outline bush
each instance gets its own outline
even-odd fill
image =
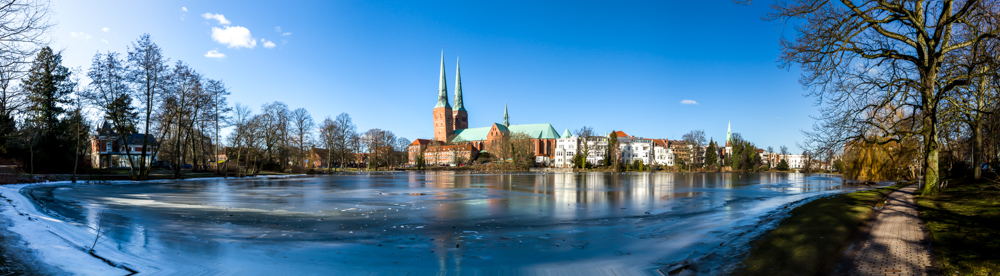
[[[789,170],[789,166],[786,160],[781,160],[775,168],[776,169],[780,171],[785,171]]]

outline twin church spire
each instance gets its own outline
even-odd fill
[[[438,101],[435,108],[443,107],[452,108],[448,101],[445,67],[444,60],[443,51],[442,49],[440,69],[439,92]],[[461,81],[460,68],[460,63],[457,59],[456,72],[455,95],[455,104],[453,110],[460,110],[465,111],[463,102]]]
[[[449,104],[443,51],[442,49],[441,59],[438,101],[434,109],[435,140],[447,142],[456,130],[468,129],[468,124],[467,111],[464,106],[462,92],[460,69],[460,65],[456,59],[455,105],[454,108]]]

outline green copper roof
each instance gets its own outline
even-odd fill
[[[488,135],[489,131],[492,127],[481,127],[477,128],[471,128],[453,131],[455,135],[451,142],[463,142],[480,141],[485,140]]]
[[[727,127],[727,135],[726,140],[727,142],[731,142],[732,135],[731,130],[731,123],[730,121]]]
[[[561,137],[562,138],[571,138],[572,136],[567,127]]]
[[[450,108],[450,104],[448,103],[448,99],[446,83],[445,70],[443,58],[443,50],[442,50],[440,71],[439,92],[439,97],[435,108],[443,107]]]
[[[527,133],[530,137],[538,139],[558,139],[559,135],[556,129],[550,124],[545,123],[543,124],[534,124],[512,125],[508,127],[510,132],[522,132]]]
[[[463,102],[462,89],[460,71],[460,63],[457,59],[456,67],[456,71],[455,100],[454,110],[465,110]]]
[[[538,139],[557,139],[560,137],[555,129],[549,123],[539,124],[511,125],[506,127],[501,124],[494,123],[501,131],[505,131],[509,133],[513,133],[522,132],[528,134],[530,137]],[[462,142],[481,141],[486,140],[492,125],[488,127],[472,128],[460,130],[455,130],[455,136],[451,142]]]

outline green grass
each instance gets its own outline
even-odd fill
[[[822,272],[842,257],[842,250],[851,236],[873,213],[873,207],[890,193],[910,183],[876,189],[842,194],[815,200],[793,209],[788,217],[777,227],[769,232],[762,238],[754,242],[747,256],[733,273],[735,275],[814,275]]]
[[[948,275],[1000,275],[1000,184],[988,180],[970,181],[952,181],[949,187],[936,195],[915,197],[920,210],[921,216],[931,234],[933,257],[937,260],[943,274]]]

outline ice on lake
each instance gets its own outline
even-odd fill
[[[843,191],[839,176],[774,173],[750,174],[710,173],[465,174],[446,172],[413,172],[282,179],[214,179],[151,183],[126,183],[107,185],[48,185],[25,189],[40,209],[57,218],[94,227],[102,210],[115,226],[106,242],[126,255],[160,264],[155,268],[182,274],[331,274],[435,274],[442,271],[464,274],[561,274],[596,273],[620,275],[645,274],[683,262],[696,263],[691,269],[700,274],[714,274],[727,268],[745,249],[748,241],[779,221],[787,205],[800,200]],[[79,231],[91,231],[82,225]]]

